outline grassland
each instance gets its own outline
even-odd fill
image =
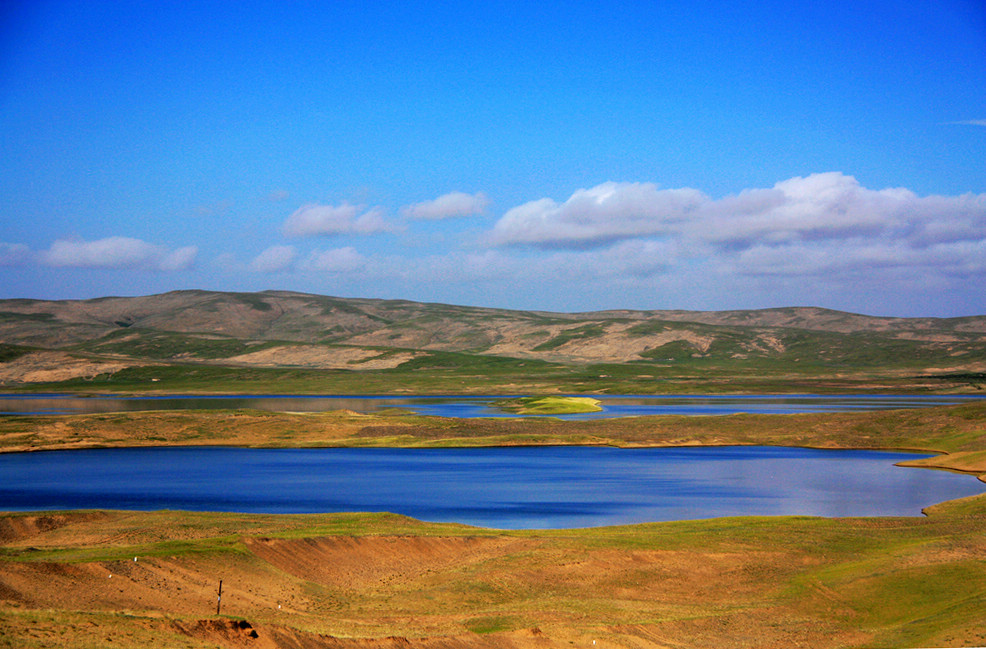
[[[360,648],[517,648],[894,647],[986,645],[986,496],[932,506],[925,517],[845,519],[747,517],[580,530],[508,532],[424,523],[393,515],[272,516],[175,512],[60,512],[0,514],[0,648],[207,647],[274,649]],[[0,379],[4,391],[149,394],[535,394],[513,406],[561,412],[583,401],[560,401],[554,395],[747,393],[913,393],[980,392],[986,385],[986,318],[924,319],[876,318],[808,308],[713,313],[629,311],[553,314],[269,292],[246,294],[182,291],[156,296],[57,302],[0,300]],[[625,447],[746,444],[920,450],[938,454],[911,464],[986,476],[986,403],[897,411],[791,415],[663,416],[577,422],[548,419],[439,419],[394,412],[376,414],[189,411],[0,418],[0,452],[123,446],[220,445],[263,447],[387,446],[408,447],[587,444]],[[222,614],[215,614],[217,580],[223,579]]]
[[[986,642],[982,621],[986,602],[986,500],[984,496],[932,506],[925,517],[834,519],[803,517],[747,517],[575,530],[508,532],[446,524],[428,524],[389,514],[278,516],[176,512],[60,512],[0,514],[0,647],[202,647],[287,649],[432,647],[467,648],[644,647],[873,647],[978,646]],[[347,412],[299,414],[246,411],[152,412],[0,419],[0,449],[6,451],[104,446],[219,444],[246,446],[430,446],[528,444],[609,444],[621,446],[701,444],[771,444],[828,447],[924,449],[942,454],[915,463],[986,475],[986,402],[915,410],[792,415],[664,416],[575,422],[548,418],[455,420],[394,413],[363,415]],[[221,615],[215,612],[218,579],[224,582]]]
[[[181,513],[84,512],[0,515],[0,647],[518,647],[791,647],[874,647],[979,646],[986,643],[982,614],[986,606],[986,496],[933,507],[925,518],[827,519],[800,517],[748,517],[562,531],[500,531],[424,523],[389,514],[288,516]],[[223,579],[222,615],[215,615],[218,580]]]
[[[825,394],[875,393],[912,394],[980,393],[986,383],[986,374],[975,372],[930,373],[896,369],[863,369],[834,371],[784,367],[720,365],[710,361],[697,360],[672,367],[657,367],[638,364],[604,364],[570,365],[442,352],[404,363],[398,368],[375,370],[252,367],[233,367],[201,363],[179,363],[139,365],[70,380],[6,384],[2,390],[13,393],[48,392],[138,394],[407,394],[430,395],[455,394],[496,395],[535,394],[737,394]]]

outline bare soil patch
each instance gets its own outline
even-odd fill
[[[450,564],[462,567],[520,550],[525,542],[506,538],[468,537],[379,536],[359,537],[344,536],[301,539],[258,538],[245,540],[247,548],[256,556],[284,571],[299,578],[334,588],[354,591],[407,584],[420,577]]]
[[[69,525],[102,519],[108,516],[102,512],[74,512],[62,514],[61,513],[17,515],[0,518],[0,543],[18,542],[38,536]]]
[[[101,374],[113,373],[125,368],[143,365],[141,362],[120,360],[100,360],[77,357],[63,352],[44,351],[28,353],[8,362],[0,363],[0,384],[17,383],[38,383],[63,381],[82,378],[91,378]]]
[[[380,351],[351,347],[330,347],[314,345],[292,345],[275,347],[228,358],[224,362],[265,367],[299,367],[329,369],[373,370],[394,368],[405,362],[414,358],[419,354],[408,352],[383,355]]]

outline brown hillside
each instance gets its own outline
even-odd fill
[[[740,311],[708,312],[624,310],[567,314],[418,303],[398,300],[346,299],[281,291],[250,293],[178,291],[159,295],[60,301],[0,300],[0,380],[8,383],[58,380],[112,373],[124,367],[154,363],[205,363],[213,365],[368,370],[391,369],[438,352],[463,353],[483,357],[527,359],[564,364],[637,363],[663,367],[697,360],[722,364],[770,361],[774,366],[758,366],[756,371],[777,373],[805,362],[844,371],[859,367],[906,368],[910,371],[981,372],[986,368],[986,315],[947,319],[874,317],[809,307]],[[57,351],[61,356],[27,356],[40,350]]]

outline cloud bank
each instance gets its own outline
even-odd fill
[[[869,189],[847,174],[830,172],[792,178],[715,199],[695,188],[666,189],[649,182],[608,182],[573,192],[567,199],[539,198],[512,207],[482,231],[475,227],[485,221],[453,221],[451,217],[471,215],[488,207],[486,195],[455,192],[402,209],[410,236],[376,237],[370,235],[397,231],[382,208],[353,205],[303,205],[280,226],[286,241],[271,241],[261,252],[240,263],[242,252],[220,251],[211,267],[257,290],[269,287],[268,274],[315,292],[397,296],[434,301],[483,304],[563,310],[591,308],[741,308],[809,304],[873,313],[982,313],[986,303],[979,286],[986,282],[986,194],[920,196],[906,188]],[[96,240],[58,239],[47,250],[35,251],[22,243],[0,243],[0,267],[59,269],[93,268],[126,271],[183,271],[193,268],[199,250],[193,246],[170,248],[134,238],[114,236]],[[321,248],[317,239],[337,235],[361,235],[359,245]],[[441,226],[420,224],[425,219],[447,219]]]
[[[252,260],[250,269],[262,273],[294,272],[299,281],[326,281],[353,294],[371,294],[379,286],[389,293],[413,296],[430,291],[430,299],[455,302],[455,295],[468,295],[479,304],[492,295],[523,296],[529,307],[564,309],[573,294],[601,309],[627,306],[631,301],[643,306],[731,308],[815,303],[849,310],[906,312],[917,295],[927,304],[946,304],[952,292],[964,292],[966,304],[974,302],[966,288],[986,279],[986,194],[920,196],[905,188],[870,189],[840,171],[784,179],[770,187],[752,188],[716,199],[695,188],[662,188],[651,182],[608,182],[573,192],[567,199],[539,198],[511,207],[487,230],[462,229],[456,240],[453,225],[434,234],[431,248],[423,235],[398,242],[369,238],[359,251],[352,247],[299,251],[293,246],[271,246]],[[345,204],[338,206],[304,206],[282,228],[286,237],[393,232],[382,216],[382,210]],[[490,204],[485,194],[452,193],[402,208],[400,213],[410,221],[449,219],[481,213]]]
[[[42,264],[53,267],[74,268],[147,270],[158,271],[178,271],[193,268],[198,251],[197,247],[189,246],[171,250],[163,246],[152,244],[136,238],[115,236],[92,241],[69,239],[56,240],[48,250],[40,253],[39,258]]]
[[[982,267],[980,255],[986,240],[986,195],[934,196],[920,197],[905,188],[874,190],[863,187],[851,176],[833,172],[789,179],[763,189],[752,189],[716,200],[692,188],[663,190],[650,183],[608,183],[578,191],[562,204],[545,197],[508,210],[488,235],[493,246],[575,250],[601,247],[623,241],[674,241],[682,257],[702,258],[729,266],[734,272],[757,274],[805,274],[873,267],[933,265],[954,272],[973,272]]]

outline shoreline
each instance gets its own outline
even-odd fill
[[[962,404],[898,410],[773,414],[646,415],[630,417],[566,420],[550,417],[517,417],[460,419],[401,413],[366,414],[343,410],[320,412],[293,413],[250,410],[169,410],[60,415],[0,416],[0,453],[145,447],[210,446],[253,448],[418,448],[552,446],[610,446],[618,448],[653,448],[703,446],[772,446],[852,450],[878,450],[934,454],[915,466],[933,467],[986,477],[986,401],[974,400]]]
[[[745,516],[550,530],[506,530],[424,522],[393,514],[260,514],[156,510],[53,510],[0,512],[0,623],[12,641],[33,639],[40,631],[70,649],[85,649],[93,632],[128,640],[130,647],[184,646],[192,641],[230,649],[255,645],[286,649],[299,646],[339,649],[490,649],[553,649],[596,644],[604,649],[660,645],[704,646],[713,637],[723,648],[740,649],[754,636],[765,649],[793,646],[975,646],[982,632],[977,607],[968,605],[969,592],[984,583],[981,558],[986,550],[986,494],[931,504],[914,515],[861,517]],[[349,412],[291,414],[235,411],[177,411],[0,418],[0,452],[145,447],[322,448],[413,448],[550,446],[675,447],[754,445],[831,449],[886,450],[937,454],[904,462],[986,476],[986,402],[909,410],[769,415],[651,416],[620,420],[564,421],[556,419],[450,420],[412,415],[365,415]],[[216,615],[216,585],[223,578],[222,615]],[[912,594],[934,587],[934,602],[926,603]],[[912,625],[916,610],[932,623],[926,628]]]

